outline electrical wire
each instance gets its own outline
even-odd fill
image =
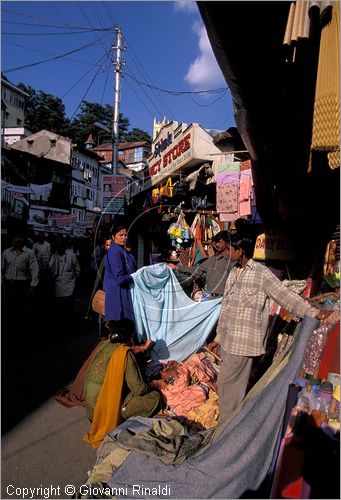
[[[76,81],[68,91],[61,96],[61,100],[62,99],[80,82],[84,79],[84,77],[88,75],[94,68],[98,66],[101,70],[107,61],[110,55],[110,53],[106,53],[108,54],[103,54],[99,60],[94,64],[92,66],[88,71],[81,76],[81,78]],[[106,57],[106,58],[102,63],[101,61]]]
[[[128,86],[140,101],[144,106],[150,114],[153,119],[155,115],[150,109],[147,105],[139,96],[134,89],[130,84],[128,81],[126,82]]]
[[[61,20],[62,20],[63,23],[67,25],[68,24],[63,16],[60,12],[55,4],[55,2],[50,2],[50,4],[49,5],[53,7],[53,9]],[[86,48],[86,53],[90,59],[92,59],[93,62],[95,62],[95,59],[92,53],[87,49]]]
[[[146,97],[151,103],[154,108],[155,108],[157,115],[163,116],[162,115],[162,113],[158,107],[154,99],[153,101],[146,91],[144,87],[141,86],[141,90],[142,90]],[[136,80],[134,77],[133,80]]]
[[[68,26],[59,26],[55,24],[53,25],[48,24],[28,23],[19,22],[11,21],[4,21],[3,19],[2,24],[9,24],[20,25],[29,26],[48,27],[60,28],[61,29],[66,27]],[[75,25],[70,25],[70,29],[78,29],[88,31],[89,29],[88,27],[84,27]],[[111,30],[111,28],[107,28],[104,27],[100,28],[93,28],[93,29],[98,31],[107,30]]]
[[[125,73],[125,76],[127,76],[131,78],[141,85],[146,86],[150,88],[152,87],[162,92],[174,95],[198,94],[205,94],[205,93],[209,94],[220,93],[224,90],[228,90],[228,87],[219,88],[215,89],[211,89],[198,91],[177,91],[162,89],[158,87],[152,86],[148,84],[145,82],[139,80],[131,74]]]
[[[79,51],[94,45],[98,42],[94,41],[85,45],[67,52],[42,61],[36,61],[38,62],[28,64],[13,68],[11,68],[4,70],[4,73],[8,73],[27,68],[39,65],[48,62],[62,58],[68,55]]]
[[[64,20],[63,23],[57,23],[59,22],[54,19],[53,20],[42,18],[37,16],[33,16],[28,14],[22,13],[20,13],[6,9],[7,8],[2,8],[2,12],[7,12],[5,13],[13,14],[19,16],[27,17],[33,19],[41,20],[47,22],[54,22],[52,23],[60,24],[65,27],[75,27],[74,25],[67,23]]]
[[[59,32],[34,33],[22,32],[21,33],[15,32],[2,32],[3,35],[7,35],[26,36],[31,36],[58,35],[70,35],[84,33],[100,32],[107,31],[105,32],[111,31],[111,27],[110,29],[100,29],[96,28],[94,29],[90,29],[81,31]]]
[[[138,70],[144,74],[147,80],[152,84],[152,82],[144,67],[140,64],[138,59],[128,41],[125,35],[123,33],[123,38],[126,44],[129,49],[128,54],[132,57],[132,61],[136,66]],[[161,105],[161,106],[167,113],[160,113],[160,110],[158,110],[160,117],[165,114],[174,119],[175,118],[172,111],[164,101],[160,97],[158,93],[153,89],[151,89],[155,97]],[[118,26],[117,20],[112,16],[111,9],[107,6],[108,2],[104,2],[104,6],[108,13],[111,20],[115,26]]]
[[[226,96],[227,92],[228,91],[224,90],[222,95],[217,98],[211,102],[206,104],[200,103],[195,100],[192,95],[187,96],[193,101],[193,102],[199,106],[204,107],[209,107],[211,106],[220,100],[224,97]]]
[[[76,114],[82,103],[85,99],[86,96],[94,82],[98,75],[100,71],[100,68],[98,68],[97,71],[91,81],[87,89],[77,107],[71,117],[70,120],[71,121]]]
[[[80,2],[77,2],[77,4],[83,14],[83,15],[87,21],[90,27],[92,26],[90,21],[87,16],[85,11],[83,9]],[[107,50],[103,43],[101,42],[100,42],[105,51]],[[95,32],[96,37],[98,40],[99,41],[97,33]],[[110,29],[110,33],[112,30],[113,29]]]
[[[107,75],[106,73],[106,78],[103,90],[102,95],[100,102],[101,106],[102,105],[104,97],[105,91],[106,89],[109,76],[109,74],[111,66],[111,60],[109,65],[108,63]]]
[[[6,40],[3,40],[3,43],[19,47],[27,50],[31,52],[35,52],[41,54],[51,56],[53,57],[55,55],[50,53],[34,49],[30,47]],[[65,57],[65,60],[67,60],[78,63],[85,64],[91,66],[94,64],[85,61],[77,60],[70,58]]]

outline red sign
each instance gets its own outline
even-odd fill
[[[191,147],[190,139],[192,134],[188,134],[182,138],[178,143],[169,150],[164,153],[159,160],[149,167],[149,172],[151,176],[155,175],[159,172],[164,168],[171,164],[174,160],[178,158],[186,151]]]
[[[126,178],[122,175],[111,175],[109,176],[103,176],[103,196],[110,198],[114,197],[125,198]]]

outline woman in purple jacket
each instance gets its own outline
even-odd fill
[[[125,246],[127,239],[127,229],[123,226],[118,226],[112,230],[112,243],[105,257],[105,271],[104,280],[105,302],[105,312],[104,321],[112,320],[117,321],[126,318],[135,321],[131,296],[129,288],[133,281],[131,274],[136,272],[137,268],[135,258],[130,252],[126,250]]]

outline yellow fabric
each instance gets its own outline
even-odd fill
[[[340,6],[339,2],[333,2],[332,18],[330,23],[322,30],[315,98],[312,143],[312,150],[324,151],[328,153],[328,159],[330,168],[337,168],[340,164]]]
[[[111,358],[107,369],[103,384],[96,403],[91,428],[89,433],[84,435],[83,439],[91,444],[93,448],[97,448],[105,436],[118,425],[120,417],[121,401],[122,390],[125,371],[126,355],[130,347],[123,345],[118,345]]]

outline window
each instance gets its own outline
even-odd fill
[[[21,126],[22,124],[22,120],[18,118],[17,119],[16,121],[18,126]]]
[[[135,149],[135,162],[141,162],[143,159],[143,148],[141,147]]]

